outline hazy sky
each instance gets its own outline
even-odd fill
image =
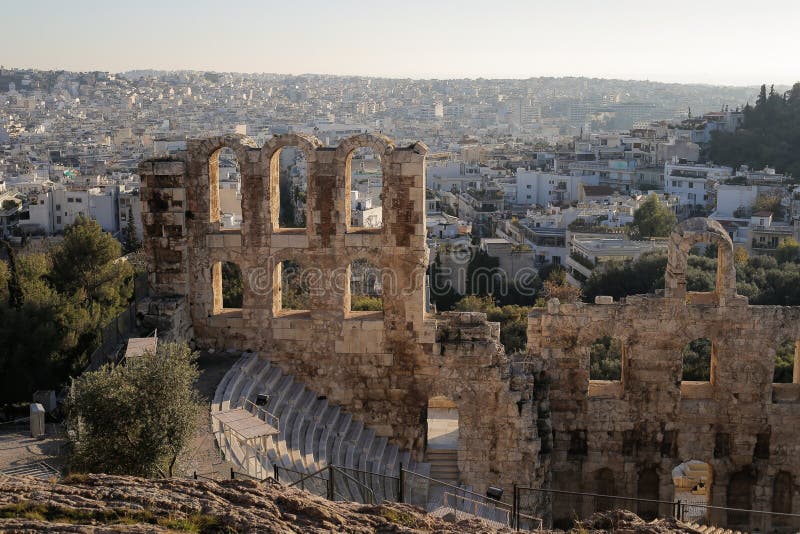
[[[135,68],[180,69],[251,72],[348,74],[412,78],[579,76],[740,85],[765,83],[790,84],[800,79],[800,0],[613,0],[394,0],[390,2],[350,0],[69,0],[0,0],[0,66],[50,69],[123,71]]]

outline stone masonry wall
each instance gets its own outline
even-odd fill
[[[712,465],[711,503],[722,507],[749,499],[754,509],[771,510],[775,476],[788,473],[792,481],[792,512],[800,513],[800,438],[800,386],[796,367],[794,384],[772,384],[775,352],[782,339],[800,340],[800,307],[749,306],[746,298],[736,295],[732,242],[716,221],[690,218],[671,235],[665,295],[637,295],[616,303],[600,296],[597,304],[548,302],[548,308],[536,310],[529,319],[528,350],[531,355],[542,359],[551,381],[549,397],[553,430],[552,476],[553,488],[636,496],[646,492],[639,482],[644,471],[655,469],[658,479],[657,497],[673,500],[671,470],[685,460],[701,460]],[[709,293],[686,292],[686,261],[690,248],[697,243],[717,243],[720,257],[716,291]],[[623,344],[621,381],[589,381],[589,346],[602,335],[618,339]],[[682,382],[682,352],[687,343],[701,337],[713,341],[710,382]],[[752,485],[737,496],[727,496],[728,485],[733,476],[752,479]],[[712,512],[712,522],[724,525],[727,517],[723,512]]]
[[[149,260],[151,295],[146,318],[154,324],[175,325],[200,348],[255,350],[373,427],[376,433],[420,454],[423,449],[427,399],[443,395],[454,401],[459,411],[459,463],[462,481],[483,492],[490,484],[511,490],[512,483],[539,486],[543,479],[532,380],[511,382],[510,364],[499,341],[499,326],[479,314],[428,315],[425,310],[425,276],[428,256],[425,222],[425,147],[421,142],[402,148],[380,135],[362,135],[347,139],[337,147],[324,147],[313,137],[292,134],[273,137],[261,148],[244,136],[228,136],[189,141],[187,151],[168,161],[150,160],[140,164],[145,235],[144,248]],[[350,228],[350,156],[359,147],[370,147],[381,159],[383,179],[383,228],[372,229]],[[279,152],[285,146],[299,147],[307,157],[307,228],[279,228]],[[243,224],[241,230],[222,230],[219,222],[218,155],[223,146],[233,150],[240,165]],[[364,258],[382,270],[383,312],[350,312],[350,262]],[[281,261],[294,260],[311,273],[309,311],[281,310]],[[234,262],[242,269],[244,290],[242,309],[222,308],[220,262]]]

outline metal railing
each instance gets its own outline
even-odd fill
[[[332,500],[353,501],[361,501],[367,504],[378,504],[379,500],[373,488],[365,482],[346,472],[347,468],[343,468],[330,465],[319,469],[311,473],[306,473],[285,467],[273,465],[275,482],[288,482],[287,487],[297,487],[301,489]],[[366,475],[366,472],[359,472]]]
[[[550,516],[547,527],[568,530],[576,526],[577,522],[588,519],[595,513],[616,510],[629,510],[648,522],[657,518],[672,518],[691,524],[720,526],[734,531],[738,530],[751,532],[800,532],[800,514],[795,514],[716,506],[700,502],[672,501],[538,488],[515,487],[512,523],[518,528],[526,523],[525,516]]]
[[[239,402],[239,406],[269,425],[275,428],[276,430],[280,428],[279,423],[279,418],[260,406],[259,406],[252,401],[243,397]]]
[[[691,524],[695,523],[701,525],[724,525],[727,529],[735,531],[789,533],[795,533],[800,532],[800,514],[786,513],[718,506],[700,503],[679,503],[677,519]]]
[[[466,501],[479,503],[473,508],[483,514],[474,516],[487,520],[497,522],[499,517],[504,517],[509,520],[504,526],[511,526],[510,518],[514,517],[514,510],[513,505],[473,491],[470,489],[401,468],[404,492],[404,502],[423,507],[429,512],[434,512],[441,507],[445,493],[449,493],[458,498],[462,498]],[[469,510],[462,510],[463,513]]]
[[[522,515],[540,517],[551,516],[549,527],[568,530],[574,527],[577,521],[590,517],[593,513],[622,509],[631,511],[648,521],[657,518],[671,517],[678,518],[680,502],[607,495],[592,493],[574,492],[541,488],[517,487],[515,491],[515,519],[514,523],[518,526],[523,522]]]
[[[508,527],[511,523],[511,510],[499,508],[493,504],[448,492],[444,492],[442,497],[441,508],[435,510],[435,515],[449,514],[453,514],[457,520],[460,520],[472,517],[479,517],[499,528]]]

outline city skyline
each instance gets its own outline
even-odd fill
[[[563,2],[556,6],[541,2],[498,2],[488,9],[480,2],[437,2],[434,6],[413,2],[377,5],[351,0],[331,4],[308,0],[302,7],[244,2],[220,8],[208,1],[160,4],[150,0],[122,6],[89,0],[70,6],[44,0],[36,0],[4,8],[8,31],[0,36],[0,64],[6,67],[119,72],[138,69],[350,75],[390,78],[527,78],[545,76],[569,76],[720,85],[792,85],[799,76],[791,69],[799,48],[792,40],[792,22],[800,17],[800,5],[788,1],[772,3],[769,17],[715,0],[698,5],[683,1],[674,3],[668,12],[652,13],[634,2],[622,1],[611,6],[578,0]],[[748,28],[762,28],[770,37],[769,43],[743,37]]]

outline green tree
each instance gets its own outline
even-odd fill
[[[656,194],[651,194],[640,206],[634,214],[633,227],[633,235],[640,238],[657,237],[667,237],[671,232],[677,223],[677,219],[674,213],[665,205],[661,203]]]
[[[68,400],[68,434],[71,444],[71,466],[73,470],[152,477],[172,477],[178,459],[194,433],[201,407],[194,384],[198,376],[195,354],[184,344],[165,343],[160,345],[156,353],[146,353],[117,366],[107,365],[96,371],[84,374],[72,383]]]
[[[793,374],[795,354],[795,341],[786,339],[776,350],[775,363],[773,379],[773,383],[793,383]]]
[[[141,241],[139,240],[138,233],[135,223],[132,209],[129,205],[127,217],[127,224],[123,232],[124,253],[127,254],[138,251],[141,247]]]
[[[16,254],[8,241],[3,241],[1,246],[6,250],[8,257],[8,264],[5,262],[0,262],[0,286],[4,286],[7,288],[8,300],[8,305],[13,308],[18,309],[23,305],[24,298],[20,284],[16,263]]]
[[[438,251],[434,260],[430,264],[428,268],[430,295],[431,302],[435,305],[437,311],[447,311],[452,310],[455,303],[459,301],[462,297],[453,287],[449,279],[442,274],[441,269],[441,259]]]
[[[767,211],[772,213],[774,218],[779,220],[783,218],[784,214],[784,209],[782,203],[782,199],[780,195],[772,194],[762,194],[757,197],[755,202],[750,212]]]
[[[499,268],[499,259],[491,256],[487,253],[479,248],[475,248],[474,253],[467,267],[467,292],[472,295],[487,296],[496,292],[497,277],[503,276]]]
[[[742,127],[733,132],[713,132],[711,142],[703,152],[704,158],[719,164],[724,164],[736,167],[746,164],[752,168],[762,168],[768,165],[774,167],[778,172],[800,177],[800,83],[796,83],[786,95],[780,95],[773,91],[767,92],[766,86],[762,86],[755,106],[746,106],[743,113],[744,118]]]
[[[696,339],[687,344],[683,352],[683,371],[682,380],[689,381],[710,381],[710,369],[712,344],[708,339],[703,338]]]
[[[797,260],[800,253],[800,244],[794,238],[789,238],[781,242],[776,251],[776,258],[779,263],[793,262]]]
[[[351,311],[382,311],[382,301],[380,297],[369,296],[367,295],[356,295],[351,297]]]
[[[225,308],[241,308],[243,299],[243,282],[241,269],[237,264],[230,262],[223,262],[221,266],[223,306]]]
[[[736,266],[744,265],[748,263],[749,258],[749,254],[747,252],[746,248],[740,245],[736,245],[734,248],[734,261]]]
[[[621,380],[621,364],[622,358],[621,345],[619,340],[613,339],[609,336],[605,336],[596,340],[590,347],[590,379],[595,380]]]
[[[10,404],[22,401],[30,401],[33,392],[39,389],[54,389],[61,385],[59,350],[61,348],[63,327],[55,315],[56,310],[54,306],[31,302],[25,303],[19,308],[9,306],[7,302],[0,302],[0,377],[0,404]]]
[[[504,346],[507,353],[514,353],[525,349],[527,342],[527,316],[532,308],[518,305],[497,306],[491,298],[471,295],[465,297],[454,306],[456,311],[473,311],[487,313],[487,320],[500,323],[500,341]]]
[[[78,217],[75,222],[66,229],[64,239],[52,254],[52,267],[50,279],[54,288],[61,294],[76,295],[86,304],[98,305],[103,308],[105,319],[112,317],[125,305],[132,295],[133,287],[133,269],[126,261],[118,261],[121,255],[121,244],[110,235],[104,232],[97,222],[85,217]]]

